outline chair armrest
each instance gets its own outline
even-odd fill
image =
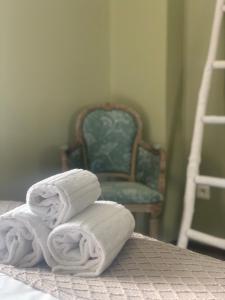
[[[77,168],[84,169],[83,155],[82,151],[82,147],[79,145],[72,147],[66,146],[68,145],[63,145],[61,148],[61,161],[62,171],[66,171],[68,170]]]
[[[166,163],[165,154],[164,150],[158,146],[152,147],[146,143],[142,142],[138,146],[137,156],[136,175],[136,180],[146,185],[155,190],[157,190],[163,194],[165,190],[165,171]]]

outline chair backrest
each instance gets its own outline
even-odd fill
[[[137,152],[137,146],[141,139],[142,123],[138,114],[133,110],[122,105],[108,103],[108,104],[99,105],[85,110],[79,114],[76,125],[76,137],[78,142],[82,147],[86,168],[97,174],[121,178],[131,181],[135,179],[135,172]]]

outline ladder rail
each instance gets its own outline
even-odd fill
[[[197,174],[198,174],[201,161],[201,155],[203,138],[204,126],[202,119],[206,113],[206,109],[208,100],[209,93],[212,77],[213,68],[213,64],[216,59],[218,45],[224,11],[224,0],[217,0],[215,9],[209,49],[206,65],[204,69],[203,75],[198,97],[197,108],[194,125],[193,136],[187,171],[187,180],[185,189],[183,214],[181,227],[178,239],[178,246],[183,248],[187,248],[188,238],[187,232],[191,225],[194,213],[196,186],[194,179]]]
[[[221,124],[225,124],[225,116],[217,116],[209,115],[204,117],[202,118],[204,119],[202,119],[205,124],[215,124],[219,125]]]
[[[225,180],[224,178],[220,178],[207,176],[196,176],[195,178],[195,182],[198,184],[206,185],[219,188],[225,188]]]
[[[225,239],[212,236],[213,235],[206,234],[202,232],[196,230],[190,229],[187,234],[189,238],[196,241],[200,241],[201,243],[215,247],[217,247],[221,249],[225,250]]]
[[[212,81],[213,65],[216,58],[220,32],[221,28],[222,20],[224,12],[222,8],[223,8],[224,4],[224,0],[217,0],[217,3],[215,11],[214,18],[213,26],[211,35],[209,51],[205,69],[204,70],[203,76],[199,93],[198,98],[197,110],[195,119],[193,136],[190,155],[189,160],[191,164],[193,162],[198,164],[198,169],[200,164],[201,160],[200,156],[202,147],[202,143],[203,135],[204,125],[201,121],[206,112],[206,109],[210,87],[211,79]]]
[[[221,61],[217,60],[219,61],[214,61],[213,66],[214,69],[224,69],[225,67],[225,61]]]

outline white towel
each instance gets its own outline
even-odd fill
[[[125,243],[129,238],[133,232],[135,223],[132,215],[126,208],[119,204],[108,201],[97,201],[81,213],[67,223],[60,225],[51,232],[48,239],[48,246],[49,250],[56,262],[55,266],[52,268],[54,272],[59,271],[65,273],[72,273],[78,276],[98,276],[110,265]]]
[[[60,224],[67,222],[69,219],[82,211],[92,203],[98,199],[101,193],[100,185],[96,175],[88,171],[79,169],[76,169],[59,174],[58,174],[43,180],[35,184],[28,189],[26,200],[32,211],[42,218],[49,228],[53,228]]]
[[[30,210],[28,206],[24,204],[0,216],[0,263],[13,265],[20,267],[32,267],[44,259],[51,266],[55,264],[47,248],[47,239],[50,232],[49,228],[43,224],[41,222],[40,218],[33,214]]]

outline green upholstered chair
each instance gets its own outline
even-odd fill
[[[76,122],[76,141],[74,146],[62,148],[62,168],[64,171],[74,168],[78,168],[87,169],[98,175],[101,183],[102,191],[101,199],[110,200],[115,201],[124,205],[134,213],[143,212],[149,214],[149,232],[150,236],[157,237],[158,233],[158,218],[161,211],[164,191],[165,165],[165,160],[164,151],[160,149],[156,149],[145,143],[141,140],[142,123],[138,114],[133,110],[122,105],[108,103],[86,109],[80,112]]]

